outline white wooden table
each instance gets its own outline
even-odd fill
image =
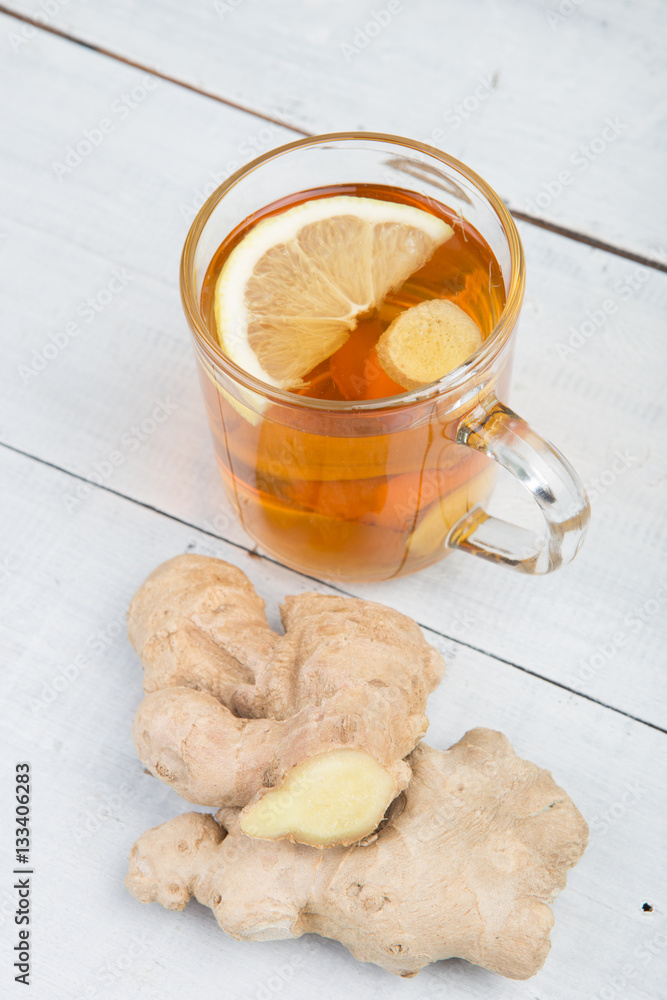
[[[0,7],[0,290],[2,306],[0,588],[2,627],[3,882],[0,886],[2,997],[67,998],[444,998],[663,1000],[667,995],[666,883],[667,442],[664,399],[667,244],[664,213],[667,7],[658,0],[531,0],[451,2],[400,0],[382,30],[365,30],[385,3],[359,5],[352,0],[140,0],[9,0]],[[242,567],[265,598],[273,623],[283,594],[325,587],[265,559],[225,511],[177,288],[177,264],[185,232],[206,194],[239,164],[297,134],[339,129],[388,131],[430,141],[470,164],[502,194],[519,220],[529,273],[511,404],[567,454],[589,487],[593,513],[588,540],[574,564],[545,579],[525,578],[458,554],[424,573],[385,585],[348,587],[414,615],[448,660],[448,676],[429,702],[429,742],[444,749],[475,725],[501,728],[521,754],[550,769],[590,821],[591,845],[556,904],[552,952],[542,973],[525,983],[507,981],[460,961],[438,963],[409,982],[357,963],[335,942],[237,943],[220,933],[210,912],[194,902],[180,914],[138,904],[122,889],[127,853],[138,834],[187,807],[173,792],[144,773],[131,744],[130,723],[141,696],[141,668],[123,630],[127,602],[147,573],[163,559],[187,550],[220,556]],[[33,986],[14,984],[13,773],[19,759],[33,766]],[[95,140],[80,161],[67,152],[87,135]],[[497,508],[520,502],[508,487]]]

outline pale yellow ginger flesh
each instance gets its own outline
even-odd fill
[[[445,299],[434,299],[425,301],[402,312],[381,335],[376,348],[379,361],[386,373],[398,384],[408,390],[416,389],[438,380],[468,359],[481,346],[482,338],[480,329],[470,316],[454,303]]]
[[[145,697],[136,713],[132,737],[143,765],[190,802],[205,806],[246,807],[247,832],[262,837],[282,836],[311,845],[349,844],[372,833],[389,805],[410,780],[410,769],[405,759],[426,732],[425,702],[445,669],[439,653],[427,644],[415,622],[392,609],[369,601],[310,593],[286,598],[281,610],[285,635],[271,631],[264,614],[264,605],[241,570],[217,559],[184,554],[158,567],[138,590],[128,612],[128,632],[145,668]],[[282,807],[274,814],[282,829],[270,824],[272,805],[261,806],[298,802],[298,815],[281,818]],[[307,774],[312,790],[295,789]]]
[[[464,484],[435,505],[423,518],[412,533],[407,544],[411,555],[416,558],[423,558],[430,555],[443,546],[451,529],[468,510],[468,484]]]
[[[445,496],[428,511],[411,534],[407,544],[410,554],[416,558],[423,558],[433,554],[444,546],[451,530],[471,508],[488,500],[495,478],[496,471],[491,462],[488,467],[471,480]]]
[[[349,844],[362,839],[379,824],[394,793],[395,783],[391,775],[364,750],[337,750],[311,758],[293,769],[279,788],[268,792],[254,805],[243,811],[240,818],[240,827],[243,833],[251,837],[270,839],[288,837],[300,843],[323,847],[344,843]]]
[[[399,976],[412,976],[431,962],[456,956],[512,979],[526,979],[540,970],[549,950],[553,915],[548,905],[565,886],[567,870],[577,862],[587,844],[587,824],[572,802],[548,772],[518,757],[503,734],[475,728],[445,753],[420,744],[409,757],[413,777],[375,837],[360,845],[322,850],[282,840],[272,842],[246,837],[239,826],[239,810],[223,808],[215,815],[187,812],[143,834],[132,849],[126,887],[139,900],[180,911],[192,896],[211,908],[221,928],[237,940],[268,941],[316,933],[342,942],[358,960],[374,963]]]

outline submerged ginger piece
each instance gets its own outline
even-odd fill
[[[148,577],[131,603],[127,630],[144,666],[146,695],[135,716],[133,738],[142,763],[188,801],[207,806],[244,807],[238,822],[248,836],[270,839],[284,838],[320,847],[353,843],[373,832],[391,802],[408,783],[411,769],[404,760],[427,730],[424,704],[445,670],[440,654],[426,643],[416,622],[388,607],[362,600],[308,593],[286,599],[281,611],[285,634],[279,637],[267,624],[263,603],[241,570],[219,560],[187,554],[166,562]]]
[[[513,979],[526,979],[541,969],[549,950],[553,915],[548,905],[565,886],[567,873],[584,851],[588,831],[583,817],[548,772],[518,757],[503,734],[476,728],[444,754],[421,743],[408,758],[414,775],[407,789],[392,807],[386,824],[368,844],[322,851],[284,841],[272,843],[243,836],[238,809],[222,809],[216,816],[187,812],[143,834],[132,849],[126,887],[137,899],[180,911],[192,896],[212,909],[220,927],[237,940],[263,940],[297,937],[310,931],[342,942],[358,960],[373,962],[400,976],[412,976],[432,961],[458,957]]]
[[[436,381],[461,364],[481,346],[482,338],[480,329],[467,313],[450,300],[432,298],[402,312],[383,333],[376,346],[379,361],[386,374],[395,382],[407,390],[413,390]]]

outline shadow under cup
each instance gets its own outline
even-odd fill
[[[286,565],[311,575],[336,580],[378,581],[414,572],[440,559],[455,548],[531,573],[545,573],[572,559],[583,539],[589,514],[588,501],[580,481],[565,459],[498,400],[507,398],[514,338],[524,290],[524,257],[516,227],[499,197],[468,168],[437,150],[396,137],[359,133],[321,136],[292,143],[264,155],[233,175],[213,193],[197,215],[186,240],[181,263],[181,294],[189,323],[217,457],[227,495],[247,533],[266,551]],[[224,353],[202,310],[202,286],[211,261],[224,240],[256,211],[296,192],[348,184],[387,185],[434,199],[465,218],[488,243],[501,268],[507,302],[495,327],[472,358],[431,386],[385,399],[341,402],[310,398],[267,386],[239,368]],[[511,471],[531,493],[545,516],[543,536],[488,515],[484,508],[493,488],[496,462]]]

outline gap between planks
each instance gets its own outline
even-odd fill
[[[170,75],[156,68],[152,68],[101,46],[84,41],[54,26],[42,23],[26,15],[17,13],[0,3],[0,13],[67,41],[79,45],[103,56],[147,73],[207,98],[257,118],[279,126],[303,137],[310,137],[315,134],[267,114],[218,95]],[[515,209],[507,206],[514,217],[526,223],[602,251],[610,253],[638,264],[644,267],[667,273],[667,264],[630,251],[568,228]]]
[[[269,556],[245,545],[231,540],[145,502],[129,496],[104,484],[100,484],[47,460],[4,442],[0,441],[0,447],[66,475],[97,490],[101,490],[193,530],[198,533],[229,545],[271,564],[285,568],[283,564]],[[655,724],[602,701],[562,683],[539,674],[535,671],[474,645],[452,637],[418,621],[421,628],[449,642],[470,649],[570,693],[657,731],[667,734],[667,730]],[[342,587],[330,582],[298,571],[299,576],[336,591],[347,597],[353,596]]]

